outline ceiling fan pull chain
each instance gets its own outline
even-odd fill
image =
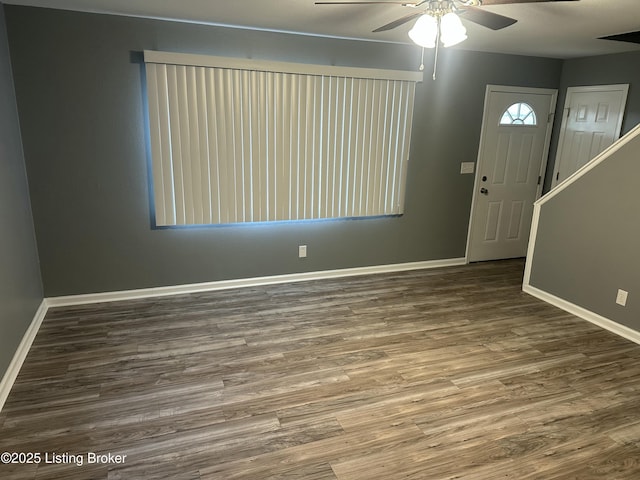
[[[439,47],[437,43],[436,42],[434,58],[433,75],[432,77],[434,81],[436,80],[437,68],[438,55]]]
[[[441,32],[441,19],[439,16],[437,19],[438,24],[436,40],[435,45],[434,60],[433,77],[432,77],[435,82],[436,79],[437,69],[437,65],[439,49],[440,40]]]
[[[426,48],[422,47],[421,58],[421,65],[420,63],[419,71],[424,71],[425,66],[424,65],[424,55],[425,49]]]

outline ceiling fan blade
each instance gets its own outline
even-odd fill
[[[412,20],[424,14],[421,10],[420,12],[410,14],[380,27],[372,31],[375,32],[374,33],[391,30]]]
[[[640,31],[635,31],[631,32],[624,33],[600,37],[597,39],[611,40],[615,41],[626,42],[636,44],[640,44]]]
[[[313,4],[318,5],[349,5],[388,4],[393,4],[405,6],[417,6],[425,2],[420,2],[394,1],[317,1]]]
[[[516,23],[518,20],[474,7],[466,7],[458,13],[465,19],[491,29],[494,30],[500,30]]]
[[[580,1],[578,0],[482,0],[482,6],[503,5],[511,4],[538,3],[562,2],[571,1]]]

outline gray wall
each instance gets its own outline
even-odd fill
[[[626,53],[582,58],[563,61],[562,75],[560,83],[556,115],[557,121],[555,122],[550,151],[549,162],[545,184],[545,192],[549,190],[551,185],[560,131],[562,114],[566,97],[567,87],[612,84],[629,84],[630,86],[627,102],[626,111],[621,134],[625,134],[640,122],[640,52],[630,52]]]
[[[464,256],[474,176],[459,174],[460,162],[476,160],[486,83],[556,88],[560,79],[562,61],[556,60],[456,51],[442,51],[438,80],[433,83],[428,72],[418,88],[405,214],[396,218],[153,230],[150,221],[142,81],[139,51],[148,49],[326,64],[408,69],[417,69],[420,50],[409,46],[310,37],[218,27],[20,7],[7,7],[7,21],[27,166],[46,297],[298,272],[460,257]],[[304,261],[297,258],[297,244],[308,244],[309,256]]]
[[[8,49],[3,8],[0,3],[0,379],[3,376],[19,344],[43,298],[36,246],[20,134]]]
[[[640,177],[640,136],[636,136],[632,142],[542,205],[539,227],[532,264],[531,285],[640,332],[640,276],[638,268],[640,264],[640,189],[637,182]],[[618,288],[629,291],[627,307],[618,306],[615,301]]]
[[[640,164],[637,152],[640,147],[637,139],[618,155],[604,163],[543,206],[530,283],[534,286],[633,329],[640,330],[640,304],[637,297],[640,292],[640,277],[637,272],[640,261],[640,216],[638,209],[640,202],[640,191],[637,180],[640,176]],[[630,87],[622,130],[623,135],[640,123],[640,51],[621,54],[567,60],[563,64],[559,95],[557,115],[561,115],[568,87],[573,86],[629,83]],[[548,171],[545,188],[550,188],[560,126],[559,120],[554,126]],[[627,307],[614,304],[618,287],[630,292]]]

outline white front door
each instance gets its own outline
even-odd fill
[[[526,256],[534,201],[540,196],[546,164],[553,117],[557,95],[557,90],[493,86],[487,88],[475,186],[470,223],[467,255],[468,261],[479,261],[522,257]]]
[[[603,86],[573,87],[568,88],[559,140],[552,185],[553,187],[567,178],[611,145],[620,135],[624,111],[628,90],[628,85],[601,85]]]

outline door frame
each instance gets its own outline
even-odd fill
[[[488,107],[491,94],[497,92],[535,94],[547,94],[551,95],[551,101],[550,110],[547,120],[547,126],[543,150],[543,156],[539,175],[541,179],[538,185],[536,193],[536,200],[541,197],[549,155],[551,136],[554,122],[558,91],[557,89],[537,88],[529,87],[507,86],[488,84],[486,88],[485,95],[478,153],[476,163],[476,169],[468,229],[465,256],[465,263],[469,264],[469,253],[471,245],[471,236],[474,223],[474,213],[477,201],[479,190],[479,180],[482,169],[482,161],[485,145],[485,135],[487,126],[488,114]]]
[[[628,96],[629,84],[607,84],[605,85],[577,86],[567,88],[562,114],[562,120],[559,135],[558,145],[555,154],[555,162],[552,177],[551,189],[555,188],[560,183],[558,179],[560,168],[560,155],[562,151],[566,137],[566,132],[569,109],[573,93],[584,93],[605,91],[608,92],[614,92],[618,91],[622,92],[622,103],[619,115],[617,120],[616,131],[614,142],[619,139],[624,118]]]

